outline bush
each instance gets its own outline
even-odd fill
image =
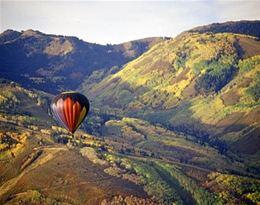
[[[249,59],[241,60],[239,60],[239,65],[238,63],[239,68],[239,72],[242,74],[248,72],[253,69],[258,65],[260,64],[260,56],[256,56]]]
[[[260,98],[260,72],[258,71],[254,77],[255,81],[254,85],[250,87],[246,90],[246,94],[247,93],[252,96],[255,101],[258,101]]]
[[[223,88],[229,81],[229,80],[231,77],[234,69],[233,68],[233,67],[228,64],[213,62],[212,63],[208,65],[208,68],[205,74],[202,75],[199,80],[197,80],[195,87],[197,93],[203,93],[203,94],[211,92],[217,92]]]
[[[260,98],[260,84],[256,84],[258,85],[255,85],[247,89],[246,92],[247,93],[251,95],[255,101],[258,101]]]
[[[192,69],[192,73],[196,76],[199,74],[200,74],[201,71],[208,66],[208,61],[206,60],[202,60],[198,63],[195,63]]]

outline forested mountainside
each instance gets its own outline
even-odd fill
[[[253,36],[260,37],[260,28],[259,21],[242,21],[238,22],[230,21],[231,22],[219,23],[215,23],[207,25],[194,28],[189,31],[194,32],[204,33],[206,32],[219,33],[227,33],[225,32],[234,33],[248,35]]]
[[[259,110],[260,91],[259,87],[260,67],[260,43],[258,37],[232,33],[200,33],[190,31],[165,42],[158,44],[138,58],[130,62],[120,71],[107,77],[100,83],[92,85],[88,80],[82,90],[93,102],[93,106],[101,108],[107,112],[115,112],[119,115],[135,117],[145,119],[155,124],[159,123],[170,129],[195,136],[204,143],[219,143],[218,139],[227,143],[229,148],[235,152],[246,153],[256,153],[259,149],[260,139]]]
[[[173,38],[148,38],[114,45],[103,46],[82,41],[75,37],[57,36],[44,34],[38,31],[29,30],[20,32],[9,30],[1,34],[0,41],[1,56],[0,107],[0,171],[0,204],[7,204],[104,204],[181,204],[192,205],[215,204],[260,204],[260,46],[259,33],[260,21],[241,21],[237,22],[216,23],[188,30]],[[75,90],[85,94],[90,99],[90,112],[80,128],[73,136],[60,126],[52,114],[49,106],[55,94],[66,90]]]
[[[115,72],[121,69],[122,65],[137,57],[149,49],[155,44],[165,40],[162,38],[148,38],[124,43],[117,45],[100,45],[93,43],[84,42],[76,37],[49,35],[42,33],[38,31],[30,30],[20,32],[8,30],[0,35],[0,51],[1,71],[2,77],[8,78],[20,83],[24,86],[28,86],[52,93],[57,93],[68,89],[75,90],[83,80],[97,70],[101,70],[105,73]]]

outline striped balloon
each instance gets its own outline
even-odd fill
[[[89,102],[87,98],[82,94],[74,92],[63,92],[55,97],[52,102],[51,104],[51,108],[56,118],[60,121],[63,126],[73,134],[75,134],[74,133],[85,118],[88,113],[89,109]]]

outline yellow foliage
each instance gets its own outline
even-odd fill
[[[20,137],[20,143],[24,144],[25,143],[27,139],[27,135],[26,134],[22,134]]]
[[[255,68],[244,74],[243,77],[252,78],[253,78],[253,76],[257,73],[255,72],[260,72],[260,64],[258,65],[256,65]],[[260,59],[260,55],[256,56],[255,56],[251,58],[252,60],[256,59]]]
[[[52,132],[50,130],[46,129],[41,129],[40,132],[44,134],[50,134]]]
[[[214,124],[215,123],[213,119],[214,117],[215,119],[217,114],[223,110],[225,106],[222,101],[221,99],[216,97],[212,100],[207,100],[199,99],[199,101],[194,101],[193,105],[190,109],[194,112],[193,116],[194,118],[202,120],[202,122],[206,123],[210,123]]]
[[[19,143],[17,144],[16,145],[13,149],[12,147],[12,152],[14,153],[18,153],[24,146],[25,145]]]
[[[247,198],[258,205],[260,205],[260,193],[259,192],[256,192],[252,193],[248,193],[246,196]]]
[[[3,150],[8,147],[8,144],[0,144],[0,151]]]
[[[7,98],[2,95],[0,95],[0,102],[5,102],[9,99]]]

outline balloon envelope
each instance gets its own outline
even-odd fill
[[[56,118],[60,121],[63,126],[73,134],[85,118],[88,113],[89,109],[89,102],[87,98],[82,94],[74,92],[65,92],[56,96],[53,100],[51,104],[51,108]]]

